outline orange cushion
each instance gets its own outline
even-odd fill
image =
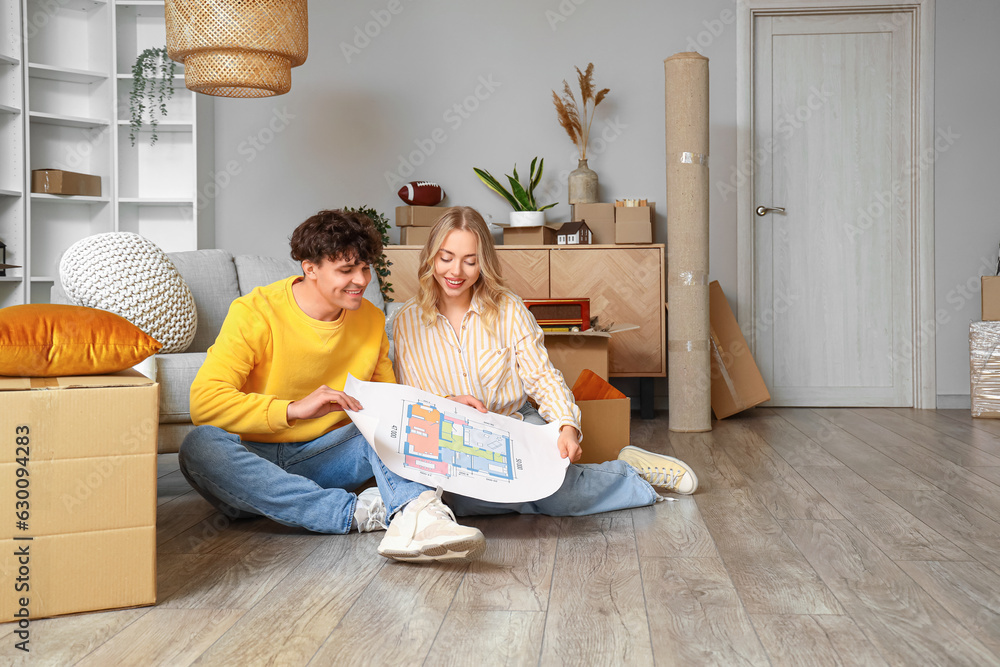
[[[79,306],[51,304],[32,304],[0,308],[0,375],[12,376],[43,377],[103,374],[119,371],[131,367],[159,351],[163,345],[126,320],[111,312]]]

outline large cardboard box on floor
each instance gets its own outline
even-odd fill
[[[582,445],[582,455],[578,463],[599,463],[616,459],[621,449],[630,444],[630,426],[631,410],[630,399],[603,379],[586,368],[572,386],[575,400],[581,411],[581,427],[584,437]]]
[[[0,451],[0,575],[4,590],[0,598],[0,622],[20,621],[80,612],[154,604],[156,593],[156,442],[158,422],[158,384],[129,369],[113,375],[51,378],[0,377],[0,431],[4,444]]]
[[[450,210],[450,207],[427,206],[398,206],[395,210],[395,223],[398,228],[413,226],[420,227],[433,227],[436,223],[444,214]]]
[[[981,297],[982,321],[996,321],[1000,320],[1000,276],[982,276],[981,281]]]
[[[712,409],[717,419],[722,419],[769,400],[770,395],[740,328],[718,281],[714,281],[709,285],[711,341],[711,397]]]
[[[587,204],[573,204],[572,221],[585,221],[593,236],[593,244],[615,244],[615,203],[589,203]]]
[[[95,196],[99,197],[101,193],[101,180],[100,176],[54,169],[41,169],[32,171],[31,192],[36,193],[70,195]]]
[[[607,380],[609,376],[609,346],[612,335],[625,331],[639,329],[638,325],[628,324],[619,324],[606,331],[589,330],[580,332],[558,331],[546,331],[544,341],[550,359],[555,367],[562,372],[566,385],[572,387],[584,369],[589,369],[601,378]]]

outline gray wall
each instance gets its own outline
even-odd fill
[[[536,155],[546,158],[545,200],[562,202],[548,214],[548,221],[568,220],[565,175],[576,166],[576,150],[557,122],[550,92],[575,75],[573,68],[594,61],[597,86],[612,88],[593,125],[590,165],[600,176],[602,200],[634,196],[659,201],[656,240],[665,241],[663,59],[676,52],[696,50],[711,59],[711,272],[734,302],[736,290],[736,201],[717,185],[728,182],[736,165],[736,33],[734,0],[639,0],[618,4],[607,0],[465,1],[368,0],[350,3],[310,2],[310,55],[306,64],[294,70],[290,94],[265,100],[218,100],[216,107],[216,187],[205,193],[216,208],[216,244],[237,253],[285,255],[288,236],[297,224],[321,208],[370,205],[392,218],[399,182],[414,179],[436,180],[446,188],[449,204],[473,205],[494,221],[505,221],[508,206],[476,179],[472,166],[507,174],[515,162],[522,171]],[[997,127],[1000,6],[995,0],[938,0],[936,90],[937,126],[959,136],[937,159],[937,301],[948,315],[938,332],[938,394],[968,395],[967,323],[979,315],[978,293],[957,297],[951,291],[971,285],[1000,236],[987,208],[1000,172],[995,158],[1000,132]],[[623,381],[623,389],[634,395],[634,385]],[[659,382],[656,394],[665,396],[665,383]]]
[[[980,318],[980,274],[994,274],[997,264],[997,248],[1000,241],[1000,161],[1000,121],[997,114],[1000,105],[1000,4],[997,0],[938,0],[936,23],[935,92],[935,122],[941,139],[935,162],[936,279],[938,407],[969,407],[969,382],[968,324]]]

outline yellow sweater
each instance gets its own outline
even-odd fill
[[[190,410],[193,423],[213,425],[254,442],[307,442],[349,422],[346,412],[338,411],[316,419],[287,421],[287,406],[293,401],[303,398],[324,384],[334,389],[343,390],[348,372],[362,380],[396,382],[388,355],[389,344],[384,329],[384,314],[366,299],[357,311],[344,310],[337,322],[323,322],[307,316],[296,303],[291,289],[298,276],[293,277],[259,288],[233,302],[219,334],[191,387]]]

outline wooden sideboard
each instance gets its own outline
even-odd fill
[[[639,329],[615,334],[609,344],[609,369],[611,377],[640,377],[642,417],[652,417],[652,377],[666,377],[665,256],[663,244],[638,245],[542,246],[497,246],[505,280],[513,291],[523,298],[590,298],[592,316],[597,314],[602,324],[627,323],[639,325]],[[416,277],[420,246],[390,246],[385,249],[385,256],[392,262],[390,281],[394,287],[393,299],[404,302],[416,293]]]

